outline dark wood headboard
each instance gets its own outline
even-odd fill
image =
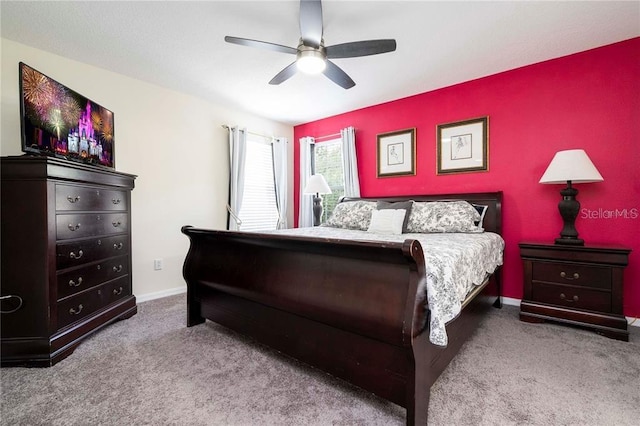
[[[502,214],[501,210],[502,206],[502,191],[496,192],[453,194],[423,195],[414,195],[387,197],[368,197],[354,198],[346,197],[341,200],[344,202],[359,200],[376,201],[378,200],[390,202],[394,202],[411,200],[418,201],[438,201],[465,200],[473,204],[487,205],[488,208],[484,218],[483,225],[485,231],[502,235],[502,226],[501,222]]]

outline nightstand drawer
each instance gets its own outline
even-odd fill
[[[532,299],[537,302],[545,303],[577,309],[605,312],[611,312],[611,292],[595,290],[567,285],[561,285],[538,282],[532,283]]]
[[[597,288],[611,290],[611,269],[606,267],[589,266],[585,265],[565,263],[545,262],[533,262],[532,267],[532,280],[545,282]]]

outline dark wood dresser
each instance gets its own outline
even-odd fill
[[[521,304],[520,317],[521,321],[534,322],[552,321],[589,328],[607,337],[628,341],[629,337],[626,319],[623,314],[623,272],[628,263],[630,249],[619,247],[573,246],[536,243],[519,243],[520,251],[524,266],[524,296]]]
[[[1,158],[1,360],[2,366],[50,366],[70,355],[83,338],[116,320],[130,317],[137,312],[136,300],[132,292],[131,265],[131,196],[136,176],[50,157],[22,156]]]

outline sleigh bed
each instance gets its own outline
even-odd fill
[[[427,423],[430,388],[466,340],[472,335],[483,315],[493,306],[500,307],[502,244],[496,268],[486,271],[485,277],[469,286],[470,291],[457,302],[459,311],[444,309],[447,314],[444,340],[431,332],[436,323],[430,292],[435,293],[431,268],[424,258],[434,259],[430,243],[414,232],[394,236],[395,241],[372,241],[367,236],[357,239],[295,235],[289,229],[284,233],[256,233],[206,230],[185,226],[181,231],[190,238],[190,247],[182,270],[187,284],[187,326],[194,326],[208,319],[234,330],[406,408],[408,425]],[[410,220],[416,216],[416,206],[431,206],[435,202],[465,200],[483,213],[476,223],[480,231],[468,233],[487,237],[501,233],[501,192],[483,193],[344,200],[342,206],[371,205],[368,201],[376,201],[379,209],[394,209],[399,204],[381,204],[413,200],[414,212],[407,211]],[[440,234],[432,238],[446,238]]]

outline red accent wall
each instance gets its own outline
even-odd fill
[[[633,249],[625,275],[624,314],[640,318],[640,37],[626,41],[509,71],[437,90],[300,125],[294,128],[294,175],[296,224],[299,201],[299,137],[330,135],[347,126],[355,126],[358,162],[362,197],[469,192],[504,191],[503,231],[506,244],[504,270],[504,296],[521,299],[522,295],[522,266],[517,243],[524,240],[552,242],[559,234],[563,224],[557,208],[562,185],[541,185],[538,181],[555,153],[561,149],[584,148],[604,178],[604,183],[576,184],[582,211],[575,224],[586,244],[622,245]],[[489,172],[440,176],[436,176],[436,125],[489,115]],[[417,132],[417,171],[415,176],[376,178],[376,134],[414,127]]]

